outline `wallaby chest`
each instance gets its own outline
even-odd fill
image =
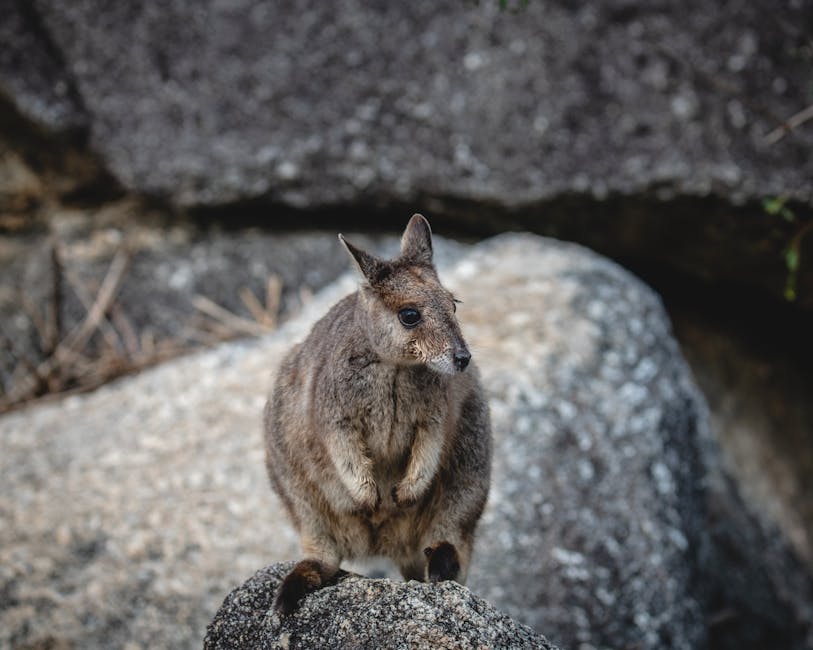
[[[342,392],[353,401],[346,401],[349,416],[363,437],[373,459],[379,464],[400,465],[406,462],[417,427],[439,419],[446,397],[446,387],[436,373],[432,373],[419,366],[395,366],[370,357],[350,359],[348,365],[347,382],[342,385]]]

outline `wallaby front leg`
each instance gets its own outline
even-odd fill
[[[417,429],[406,471],[404,476],[401,480],[392,490],[392,498],[399,507],[407,507],[413,505],[424,495],[437,473],[443,453],[444,445],[443,432],[436,427],[420,426]]]
[[[327,438],[329,452],[340,480],[350,494],[356,509],[366,514],[370,514],[376,510],[380,504],[380,495],[373,474],[373,463],[367,452],[366,446],[358,433],[350,429],[343,428],[331,433]]]

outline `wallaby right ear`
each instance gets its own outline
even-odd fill
[[[426,218],[421,215],[416,213],[411,218],[401,238],[401,258],[409,260],[415,263],[430,265],[432,264],[432,249],[431,228]]]
[[[389,275],[389,265],[385,262],[348,242],[340,233],[338,238],[355,261],[359,269],[367,281],[372,285],[379,283]]]

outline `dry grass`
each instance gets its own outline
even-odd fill
[[[13,369],[0,397],[0,414],[33,401],[51,396],[91,390],[117,377],[135,372],[182,354],[199,345],[210,345],[240,337],[264,335],[276,328],[279,317],[282,283],[276,275],[268,279],[264,304],[247,286],[239,289],[239,297],[251,315],[249,319],[234,313],[202,295],[193,296],[192,303],[199,313],[183,338],[156,341],[149,330],[139,333],[128,318],[124,308],[117,300],[122,285],[126,279],[133,253],[126,242],[118,247],[99,287],[88,287],[63,259],[59,242],[52,242],[50,254],[50,289],[46,304],[37,304],[23,286],[18,289],[19,302],[37,337],[39,353],[36,357],[15,343],[14,338],[0,328],[0,346],[12,360]],[[85,310],[85,315],[78,324],[66,332],[62,315],[66,291],[72,291]]]

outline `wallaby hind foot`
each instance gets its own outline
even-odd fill
[[[427,558],[427,573],[428,581],[432,583],[447,580],[456,580],[460,572],[460,560],[455,546],[448,542],[444,541],[424,549],[424,553]]]
[[[338,571],[338,567],[329,565],[318,560],[307,559],[298,562],[282,581],[277,594],[274,605],[276,610],[283,615],[287,615],[294,611],[306,594],[325,586],[335,577]]]

